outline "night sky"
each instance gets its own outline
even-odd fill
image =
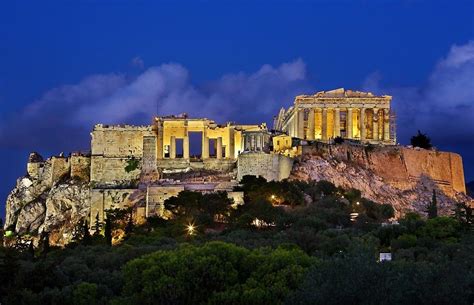
[[[193,116],[208,117],[220,122],[233,121],[248,123],[270,122],[281,106],[289,107],[295,95],[342,87],[393,95],[393,106],[398,116],[397,133],[399,142],[405,145],[418,129],[428,134],[437,148],[460,153],[463,157],[467,182],[474,178],[474,1],[469,1],[237,1],[63,1],[3,1],[0,8],[0,208],[3,216],[3,204],[17,177],[25,174],[27,157],[30,151],[37,151],[45,156],[89,148],[90,131],[94,123],[115,123],[148,124],[154,114],[165,115],[186,112]]]

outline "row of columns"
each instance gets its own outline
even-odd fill
[[[157,159],[164,159],[164,125],[162,120],[157,120],[157,151],[156,149]],[[225,146],[225,156],[228,158],[234,158],[235,150],[235,131],[232,127],[228,125],[226,130],[227,134],[228,142]],[[210,157],[209,148],[209,141],[210,139],[207,133],[207,127],[202,128],[202,142],[201,159],[207,159]],[[188,133],[188,122],[185,120],[184,125],[183,150],[183,159],[190,160],[190,143]],[[216,155],[217,159],[223,159],[223,137],[216,137]],[[169,159],[176,159],[176,136],[170,136],[169,155]]]
[[[373,119],[373,139],[376,140],[390,141],[389,122],[389,117],[388,112],[384,109],[373,109],[373,117],[379,117],[378,111],[383,110],[382,123],[384,124],[383,131],[383,135],[379,135],[379,123],[378,119]],[[363,141],[367,139],[366,120],[366,115],[365,110],[371,108],[359,108],[359,114],[360,112],[359,120],[360,140]],[[321,130],[322,140],[328,140],[328,108],[321,108],[322,115],[321,126]],[[353,129],[353,108],[347,108],[346,123],[348,128],[346,128],[346,137],[350,139],[354,138]],[[297,137],[304,138],[304,110],[299,110],[297,116],[296,125]],[[308,114],[308,123],[309,135],[308,139],[313,140],[315,133],[315,110],[313,107]],[[334,108],[334,137],[341,136],[340,131],[340,108]]]
[[[202,156],[201,154],[202,159],[207,159],[210,157],[209,148],[209,138],[203,135],[202,146]],[[176,159],[176,139],[175,135],[170,137],[169,156],[170,159]],[[190,159],[189,142],[189,136],[185,136],[183,139],[183,159]],[[222,137],[218,137],[216,140],[216,159],[222,159],[223,153]]]
[[[265,147],[265,138],[264,134],[258,133],[244,133],[243,136],[244,145],[243,146],[244,151],[263,151]]]

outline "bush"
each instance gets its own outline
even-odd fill
[[[413,136],[412,137],[410,141],[412,146],[414,147],[418,147],[426,149],[431,149],[432,147],[431,140],[427,135],[422,133],[418,130],[418,131],[417,135]]]

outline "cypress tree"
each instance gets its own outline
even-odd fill
[[[432,219],[437,217],[438,215],[437,201],[436,194],[435,190],[433,190],[432,200],[427,209],[428,219]]]
[[[97,213],[95,218],[94,231],[94,236],[96,236],[100,235],[101,227],[102,229],[102,224],[99,220],[99,213]]]
[[[91,237],[89,229],[89,226],[87,220],[83,222],[83,230],[82,228],[83,233],[82,242],[84,245],[89,245],[91,241]]]
[[[134,227],[133,220],[133,211],[130,211],[127,224],[125,228],[125,233],[127,238],[132,232]]]
[[[112,244],[112,226],[111,222],[110,217],[107,217],[105,220],[105,222],[104,233],[107,245],[111,246]]]

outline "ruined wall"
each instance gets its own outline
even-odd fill
[[[91,189],[90,194],[90,225],[93,226],[96,220],[96,216],[99,215],[99,221],[102,222],[104,221],[105,211],[109,209],[122,209],[133,206],[143,206],[145,198],[145,191],[138,189]]]
[[[329,159],[334,158],[341,161],[350,162],[371,170],[377,175],[383,178],[384,181],[400,189],[405,190],[412,188],[418,183],[420,179],[426,178],[433,181],[436,185],[448,195],[454,195],[456,192],[465,193],[464,173],[461,156],[455,153],[434,151],[396,146],[359,146],[346,144],[340,145],[331,145],[320,143],[314,145],[303,147],[303,155],[317,155]]]
[[[149,187],[147,191],[146,200],[147,204],[146,208],[145,215],[150,216],[155,216],[153,215],[161,216],[165,216],[163,217],[170,216],[165,214],[164,205],[164,201],[170,197],[177,196],[180,192],[184,190],[184,185],[171,185],[169,186],[159,186]]]
[[[141,158],[143,153],[143,137],[147,135],[153,135],[152,126],[131,126],[127,125],[121,126],[109,126],[100,124],[95,126],[92,134],[91,147],[92,155],[102,155],[106,157],[128,157],[132,156]]]
[[[96,125],[92,133],[91,148],[92,152],[90,178],[95,186],[103,186],[118,185],[122,186],[133,185],[139,179],[142,163],[144,137],[153,136],[152,126],[116,126]],[[139,166],[128,173],[125,168],[131,158],[138,160]]]
[[[109,158],[101,156],[92,156],[91,163],[91,181],[95,187],[112,186],[121,186],[119,187],[134,185],[138,182],[141,171],[141,158],[137,159],[139,163],[137,168],[129,172],[128,173],[125,169],[130,159],[123,157]]]
[[[58,157],[54,156],[52,157],[51,158],[51,178],[50,183],[51,185],[56,181],[67,175],[69,175],[70,171],[70,163],[68,158],[64,157]]]
[[[240,182],[243,176],[248,175],[261,176],[270,181],[274,180],[279,181],[289,177],[293,164],[293,159],[279,154],[270,154],[259,152],[250,152],[239,155],[237,169],[238,171],[237,178]]]
[[[89,181],[90,179],[90,174],[91,158],[87,156],[73,155],[70,158],[70,175],[72,178],[79,179],[85,181]]]

